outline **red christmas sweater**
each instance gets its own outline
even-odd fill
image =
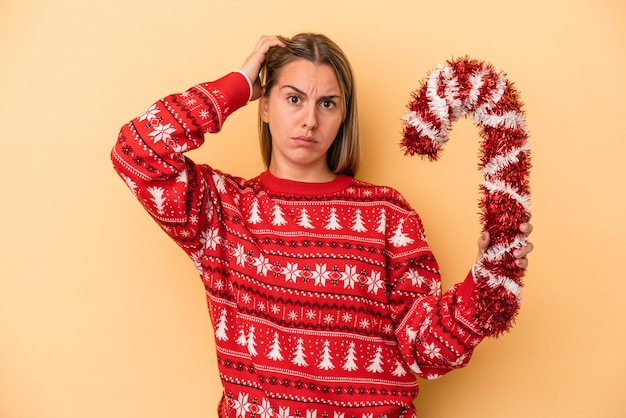
[[[442,294],[438,265],[427,243],[419,216],[397,191],[341,175],[330,183],[310,184],[276,178],[267,171],[250,180],[235,177],[185,158],[184,152],[201,146],[206,133],[218,132],[228,115],[248,102],[250,91],[246,78],[236,71],[216,81],[197,85],[187,91],[163,98],[122,128],[111,156],[115,169],[155,221],[192,259],[204,284],[214,330],[219,370],[224,390],[218,416],[245,418],[294,417],[373,418],[415,417],[413,401],[419,391],[416,375],[434,379],[453,369],[467,365],[474,347],[484,338],[474,320],[475,290],[472,275]]]

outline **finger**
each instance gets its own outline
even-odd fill
[[[527,222],[520,224],[520,231],[527,235],[531,234],[533,230],[533,226],[531,223]]]
[[[527,242],[525,246],[524,245],[525,253],[526,255],[533,251],[534,250],[534,246],[531,242]]]
[[[285,46],[284,42],[280,40],[277,36],[262,36],[257,43],[254,49],[252,54],[255,55],[263,61],[265,56],[269,50],[273,47],[283,47]]]
[[[485,252],[488,247],[490,240],[490,236],[488,232],[487,231],[483,231],[478,240],[478,243],[479,251],[481,254]]]
[[[489,245],[490,240],[490,236],[488,232],[487,231],[483,231],[483,232],[478,239],[478,253],[476,259],[477,264],[487,249]]]
[[[277,36],[263,36],[258,40],[254,49],[243,64],[241,68],[248,76],[253,83],[253,84],[257,84],[259,73],[264,62],[268,51],[275,46],[284,46],[284,44]]]
[[[525,257],[534,249],[533,244],[529,242],[527,245],[518,248],[513,251],[513,255],[517,258],[520,259]]]

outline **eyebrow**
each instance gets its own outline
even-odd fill
[[[281,86],[281,89],[288,88],[293,90],[299,94],[303,96],[307,96],[307,94],[303,91],[292,85],[285,85]],[[341,95],[328,95],[320,97],[320,100],[337,99],[341,99]]]

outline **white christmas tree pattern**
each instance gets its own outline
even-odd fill
[[[300,216],[297,223],[298,225],[308,229],[314,229],[314,227],[311,222],[311,220],[308,214],[308,212],[306,208],[302,208],[300,214]]]
[[[398,376],[398,377],[406,375],[407,373],[406,369],[405,369],[400,361],[396,359],[396,366],[392,373],[394,376]]]
[[[279,342],[279,336],[277,332],[275,332],[274,335],[273,343],[270,347],[271,349],[267,356],[269,359],[277,361],[283,360],[283,357],[281,353],[281,348]]]
[[[333,365],[332,361],[332,357],[330,349],[330,342],[329,340],[325,340],[323,347],[321,358],[320,357],[320,362],[317,367],[323,370],[327,370],[334,369],[335,366]]]
[[[245,346],[247,345],[247,337],[246,339],[245,331],[242,329],[240,329],[239,336],[236,341],[238,345]]]
[[[216,173],[212,174],[213,181],[218,192],[223,193],[227,192],[226,191],[224,178],[220,175]]]
[[[355,343],[351,342],[348,349],[345,358],[344,356],[345,362],[342,366],[343,369],[347,371],[352,371],[357,370],[358,366],[356,364]]]
[[[296,348],[293,354],[294,356],[291,361],[294,364],[298,366],[306,367],[308,364],[305,359],[306,355],[304,351],[304,342],[302,338],[298,338]]]
[[[257,356],[258,354],[255,347],[256,347],[255,336],[255,327],[251,326],[249,330],[248,334],[246,338],[246,344],[249,352],[252,357]]]
[[[330,212],[325,229],[330,230],[337,230],[342,229],[342,226],[339,224],[339,220],[336,211],[334,207],[330,209]]]
[[[414,239],[410,238],[407,234],[403,232],[403,226],[404,220],[400,220],[394,232],[394,234],[389,240],[394,246],[398,247],[402,247],[413,243]]]
[[[151,195],[152,197],[150,200],[153,202],[158,214],[163,215],[165,211],[164,208],[165,200],[166,200],[163,196],[165,189],[161,187],[154,186],[152,187],[148,187],[147,190]]]
[[[250,217],[248,218],[248,222],[255,224],[260,223],[262,220],[260,216],[260,212],[258,199],[255,198],[252,203]]]
[[[217,339],[223,341],[227,341],[229,338],[226,332],[228,329],[227,324],[226,313],[226,309],[222,309],[218,322],[216,325],[216,330],[215,334]]]
[[[378,373],[383,372],[382,363],[382,347],[378,347],[375,354],[366,370],[373,373]]]
[[[281,208],[278,204],[273,205],[272,216],[273,214],[272,224],[276,226],[281,226],[286,224],[288,222],[284,219],[284,215],[283,212]]]
[[[184,170],[179,171],[176,178],[176,182],[187,184],[188,180],[187,171],[187,169],[182,169]]]
[[[364,224],[361,211],[360,209],[356,209],[355,215],[351,229],[356,232],[365,232],[368,230],[367,229]]]

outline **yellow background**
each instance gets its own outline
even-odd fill
[[[213,350],[213,338],[202,287],[190,261],[148,218],[110,166],[109,155],[120,126],[162,96],[217,77],[241,65],[260,35],[313,31],[326,33],[340,44],[351,59],[358,81],[365,150],[361,179],[397,187],[421,214],[442,268],[445,288],[462,278],[473,261],[480,227],[478,216],[477,128],[468,120],[457,122],[447,149],[438,163],[403,156],[399,146],[401,118],[411,94],[430,70],[447,59],[468,54],[503,69],[521,92],[532,136],[532,195],[535,250],[525,280],[522,309],[513,332],[480,345],[469,367],[424,384],[417,402],[421,417],[626,417],[625,315],[625,181],[626,5],[622,0],[339,1],[295,2],[267,1],[136,0],[3,0],[0,6],[0,173],[2,181],[0,211],[0,416],[4,418],[213,417],[220,391]],[[251,177],[261,170],[256,137],[256,103],[234,114],[223,130],[192,156],[237,175]]]

